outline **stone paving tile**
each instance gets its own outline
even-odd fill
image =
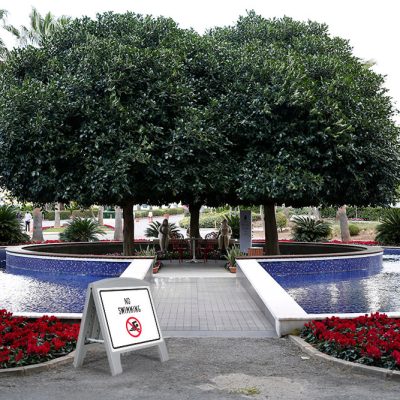
[[[226,331],[232,333],[239,332],[267,332],[270,336],[274,329],[247,293],[235,280],[218,277],[201,278],[197,277],[187,277],[183,278],[175,277],[155,277],[151,286],[154,300],[161,326],[164,331],[178,331],[221,332]]]

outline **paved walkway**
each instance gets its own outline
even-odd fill
[[[187,263],[175,264],[164,263],[165,265],[155,277],[151,287],[157,313],[164,336],[185,336],[262,337],[276,337],[275,330],[243,287],[236,281],[235,276],[223,268],[224,262],[210,262],[192,265]]]
[[[341,399],[386,400],[398,400],[400,383],[357,374],[350,370],[314,359],[301,358],[307,355],[287,339],[203,338],[171,338],[166,341],[170,357],[169,361],[160,364],[155,348],[143,350],[122,356],[123,373],[113,378],[110,374],[105,350],[96,345],[89,351],[82,368],[76,370],[70,365],[55,367],[47,371],[27,376],[0,377],[0,400],[97,400],[102,399],[125,400],[139,399],[144,400],[242,400],[246,399],[265,400],[336,400]]]

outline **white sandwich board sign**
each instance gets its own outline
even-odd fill
[[[74,362],[75,367],[82,366],[87,347],[91,343],[104,343],[112,375],[122,373],[120,354],[126,352],[157,345],[161,361],[168,361],[168,355],[167,349],[163,339],[154,307],[149,286],[143,281],[131,278],[112,278],[91,283],[88,288]]]

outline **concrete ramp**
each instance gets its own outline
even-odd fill
[[[182,263],[171,265],[167,262],[157,275],[153,277],[151,288],[158,316],[164,336],[177,337],[199,337],[203,336],[222,337],[277,337],[276,333],[274,328],[247,292],[235,279],[235,275],[224,269],[221,262],[208,261],[208,263],[191,265]]]

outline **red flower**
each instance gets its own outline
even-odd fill
[[[24,354],[22,350],[18,350],[20,351],[15,355],[15,358],[14,358],[16,362],[20,361],[24,356]]]
[[[397,365],[400,365],[400,351],[394,350],[392,353],[392,355],[395,360]]]
[[[52,344],[54,348],[54,350],[58,350],[64,347],[66,344],[65,342],[61,340],[57,337],[56,337],[52,339]]]
[[[46,361],[52,359],[59,354],[61,349],[65,352],[72,351],[78,337],[79,331],[79,325],[62,323],[61,321],[54,317],[45,316],[34,321],[31,321],[23,317],[14,317],[5,310],[0,310],[0,368],[6,368]]]
[[[366,354],[372,357],[373,358],[380,358],[382,354],[379,348],[373,345],[369,345],[367,346],[366,347]]]
[[[333,317],[320,321],[312,321],[306,324],[301,334],[306,340],[315,345],[322,351],[340,358],[353,360],[370,365],[375,365],[381,367],[400,369],[400,320],[389,318],[386,314],[374,313],[369,316],[365,315],[349,320]]]

